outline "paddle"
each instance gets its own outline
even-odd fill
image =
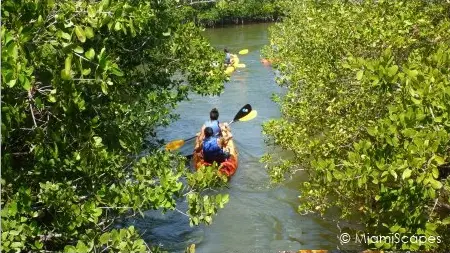
[[[256,110],[252,110],[250,113],[241,118],[236,120],[237,121],[232,121],[234,122],[239,121],[243,122],[252,120],[253,119],[257,116],[257,112]],[[232,123],[231,121],[230,125]]]
[[[228,124],[231,124],[240,120],[246,116],[247,115],[251,113],[252,109],[250,104],[247,104],[241,108],[235,116],[234,119]],[[166,150],[171,151],[176,150],[182,147],[185,143],[185,142],[193,139],[197,137],[198,136],[194,136],[184,140],[177,140],[170,142],[165,146]]]
[[[248,53],[250,51],[248,49],[244,49],[240,51],[239,52],[240,55],[244,55]]]

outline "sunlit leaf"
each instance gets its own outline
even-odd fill
[[[90,39],[94,37],[94,32],[92,28],[90,27],[85,27],[84,31],[85,33],[86,38]]]
[[[85,32],[84,31],[82,27],[80,26],[75,26],[74,30],[77,37],[80,42],[84,43],[86,40]]]
[[[356,78],[357,80],[361,80],[363,76],[364,72],[365,71],[361,70],[357,72]]]
[[[95,52],[93,48],[90,48],[89,50],[85,52],[85,54],[86,58],[90,60],[94,59],[95,55]]]

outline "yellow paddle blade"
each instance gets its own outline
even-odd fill
[[[257,116],[257,112],[256,110],[252,110],[250,113],[243,117],[238,120],[241,121],[248,121],[253,119]]]
[[[250,51],[248,49],[244,49],[240,51],[239,52],[240,55],[244,55],[248,53]]]
[[[173,141],[167,144],[166,145],[165,147],[167,151],[171,151],[176,150],[182,147],[185,143],[185,141],[183,140],[177,140]]]
[[[244,68],[247,66],[245,64],[241,63],[237,65],[237,68]]]

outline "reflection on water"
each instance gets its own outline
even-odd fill
[[[232,53],[246,48],[250,50],[249,54],[240,56],[240,61],[247,66],[233,73],[230,82],[225,84],[225,90],[221,97],[192,95],[190,101],[182,102],[176,110],[181,119],[168,128],[161,130],[160,135],[167,140],[171,140],[190,137],[198,131],[204,121],[208,119],[211,108],[215,107],[219,109],[221,121],[229,121],[242,106],[248,103],[258,112],[258,117],[249,122],[238,122],[232,125],[232,129],[236,145],[240,154],[239,167],[228,188],[222,191],[230,195],[230,201],[214,220],[212,226],[189,227],[188,218],[179,212],[170,212],[163,215],[158,211],[148,211],[143,219],[134,219],[133,224],[144,232],[144,239],[151,243],[159,243],[170,252],[183,251],[188,244],[196,243],[196,253],[255,252],[277,252],[281,250],[316,249],[335,249],[337,231],[333,226],[312,216],[301,216],[296,212],[298,204],[298,178],[281,186],[271,187],[264,165],[258,162],[263,153],[273,150],[265,145],[261,131],[261,124],[266,120],[279,117],[279,107],[270,100],[271,94],[283,92],[274,82],[274,74],[271,68],[261,64],[259,60],[261,47],[268,42],[267,35],[267,24],[260,24],[228,28],[210,29],[204,33],[219,50],[228,47]],[[185,145],[180,152],[191,153],[194,142]],[[180,202],[178,208],[182,211],[186,211],[186,203]]]

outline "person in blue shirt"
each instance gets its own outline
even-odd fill
[[[206,127],[204,130],[204,135],[205,137],[198,147],[197,146],[195,152],[203,151],[203,157],[204,161],[211,164],[215,162],[219,164],[223,162],[230,157],[230,152],[223,149],[227,144],[228,141],[232,138],[232,134],[230,133],[224,138],[217,136],[213,134],[213,129],[210,127]]]
[[[219,117],[219,113],[217,109],[215,108],[213,108],[210,112],[210,120],[205,122],[203,128],[202,127],[202,132],[203,132],[205,127],[211,127],[213,130],[213,134],[216,135],[222,135],[221,130],[221,125],[223,128],[223,125],[219,123],[218,119]]]
[[[222,132],[225,131],[230,131],[228,123],[220,123],[218,119],[219,118],[219,114],[218,109],[214,108],[210,111],[210,120],[206,121],[202,127],[200,133],[198,134],[199,136],[200,141],[202,141],[204,137],[204,132],[206,127],[211,127],[213,130],[213,135],[216,136],[222,136]]]
[[[225,65],[227,65],[228,66],[233,64],[233,61],[232,56],[228,49],[226,48],[224,49],[225,55]]]

